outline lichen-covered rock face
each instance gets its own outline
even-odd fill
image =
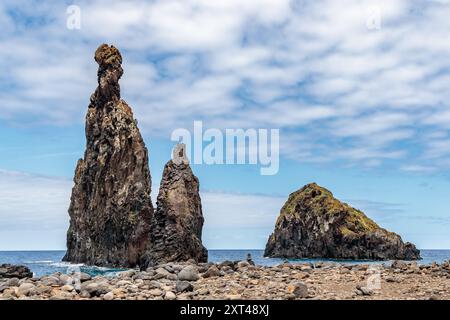
[[[157,201],[157,209],[154,215],[150,234],[151,242],[151,246],[146,254],[143,258],[143,267],[169,262],[178,261],[186,261],[192,259],[198,262],[207,262],[208,252],[201,242],[202,230],[204,220],[202,212],[201,199],[199,193],[199,182],[197,178],[193,173],[185,156],[184,146],[179,145],[175,148],[173,160],[168,161],[164,169]]]
[[[381,228],[362,212],[334,198],[331,192],[313,183],[291,194],[282,209],[276,223],[274,232],[268,239],[264,255],[268,257],[307,258],[365,259],[382,260],[396,259],[405,260],[411,260],[420,259],[420,253],[412,243],[403,243],[400,236]]]
[[[148,246],[150,226],[153,210],[150,197],[151,187],[151,179],[148,164],[148,152],[133,116],[132,110],[120,97],[119,80],[123,73],[121,65],[122,57],[115,47],[102,44],[95,53],[95,60],[99,64],[98,75],[98,86],[91,99],[86,118],[86,135],[87,143],[84,158],[79,160],[76,169],[69,212],[70,218],[70,225],[67,235],[67,252],[63,261],[67,261],[102,266],[132,267],[137,265],[142,254]]]

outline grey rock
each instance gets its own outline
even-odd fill
[[[121,65],[122,59],[120,52],[114,47],[102,44],[95,53],[95,60],[99,64],[98,75],[98,86],[91,99],[86,118],[86,147],[84,158],[79,160],[76,168],[69,212],[70,224],[67,234],[67,253],[62,260],[100,266],[123,267],[134,267],[139,265],[141,256],[149,244],[150,223],[153,213],[152,203],[150,198],[151,188],[151,179],[148,164],[148,152],[138,128],[131,109],[126,102],[120,99],[120,91],[119,80],[123,73]]]
[[[244,268],[249,266],[250,264],[246,261],[240,261],[237,263],[237,267],[240,268]]]
[[[313,271],[313,269],[309,266],[303,266],[299,269],[303,272],[310,273],[314,272]]]
[[[66,274],[63,274],[59,275],[59,281],[61,285],[69,284],[73,284],[74,283],[74,279],[73,277]]]
[[[153,289],[149,291],[149,294],[152,296],[161,296],[163,293],[164,292],[159,289]]]
[[[89,274],[81,272],[77,275],[81,283],[82,282],[83,282],[91,280],[92,278]]]
[[[204,273],[203,273],[202,277],[205,278],[213,277],[217,277],[222,275],[219,269],[214,265],[213,265]]]
[[[178,274],[178,280],[193,281],[197,281],[199,278],[198,271],[196,267],[194,266],[187,266],[181,270]]]
[[[166,165],[164,169],[157,201],[157,209],[152,219],[150,235],[151,246],[142,258],[142,268],[152,265],[169,262],[187,261],[193,264],[207,261],[207,250],[202,244],[201,238],[204,219],[203,217],[201,201],[199,193],[199,182],[197,177],[193,173],[187,160],[181,161],[170,160]],[[180,149],[184,154],[184,147]],[[178,158],[174,155],[174,159]]]
[[[60,281],[59,277],[55,276],[45,276],[41,278],[41,281],[44,285],[49,286],[59,285],[60,283]]]
[[[210,290],[206,288],[203,288],[198,290],[195,292],[199,295],[208,295],[210,292]]]
[[[19,282],[19,278],[8,278],[6,282],[6,285],[11,286],[18,286],[20,281]]]
[[[287,288],[287,290],[288,294],[292,294],[297,298],[304,298],[308,297],[308,288],[306,284],[302,282],[298,281],[295,282],[291,283],[290,283]]]
[[[6,289],[10,287],[8,286],[4,283],[0,283],[0,293],[3,293],[5,289],[6,291]]]
[[[63,291],[71,292],[75,289],[74,288],[72,285],[68,284],[67,284],[61,287],[62,292]]]
[[[6,289],[12,287],[18,287],[19,285],[19,279],[17,278],[7,278],[5,282],[0,283],[0,293],[1,293]]]
[[[404,243],[399,235],[388,231],[380,227],[362,212],[336,199],[330,191],[312,183],[291,194],[282,209],[276,223],[274,232],[270,236],[266,245],[264,256],[269,257],[298,258],[321,258],[385,260],[394,259],[411,260],[420,259],[420,253],[412,243]]]
[[[165,268],[159,267],[161,268],[156,269],[156,273],[154,277],[157,279],[166,278],[172,273],[168,272]]]
[[[154,272],[141,272],[137,274],[132,278],[135,280],[152,280],[154,277]]]
[[[169,272],[172,273],[174,273],[174,269],[173,266],[169,265],[167,265],[163,267]]]
[[[384,278],[386,282],[393,283],[397,283],[401,281],[398,278],[390,276],[387,276]]]
[[[155,288],[160,289],[161,287],[161,283],[157,281],[150,281],[149,283],[149,287],[151,288]]]
[[[407,263],[403,261],[396,260],[392,262],[391,267],[392,269],[396,269],[405,270],[408,268],[408,264]]]
[[[178,293],[185,292],[189,292],[194,290],[193,285],[188,281],[177,281],[176,284],[176,292],[180,292]]]
[[[22,283],[18,288],[18,292],[21,294],[26,296],[31,295],[35,292],[35,288],[36,288],[34,284],[28,283]]]
[[[164,299],[167,300],[174,300],[176,299],[176,295],[173,292],[169,291],[165,293]]]
[[[134,276],[136,273],[136,271],[134,270],[129,270],[125,271],[119,272],[117,276],[122,279],[130,278]]]
[[[226,267],[228,268],[235,269],[236,267],[237,261],[235,264],[235,262],[228,260],[226,260],[219,264],[220,265],[218,266],[222,269]]]
[[[50,299],[51,300],[71,300],[73,297],[72,293],[61,291],[56,294],[51,296]]]
[[[373,290],[372,290],[369,288],[364,286],[358,285],[356,288],[356,290],[362,293],[362,295],[364,295],[369,296],[374,294]]]
[[[28,267],[21,265],[4,264],[0,265],[0,278],[20,278],[18,279],[27,278],[31,278],[33,277],[33,273],[31,271]]]
[[[171,274],[173,273],[169,274],[166,278],[166,279],[171,280],[173,281],[178,279],[178,278],[176,274]]]
[[[114,298],[114,294],[113,292],[110,292],[106,293],[103,297],[104,300],[113,300]]]
[[[103,281],[99,282],[95,282],[95,280],[91,280],[85,282],[81,284],[81,292],[85,291],[89,293],[91,297],[92,296],[100,296],[107,293],[112,289],[110,285],[107,282]]]

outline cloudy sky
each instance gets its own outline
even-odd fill
[[[200,179],[205,218],[204,241],[208,248],[263,248],[279,211],[288,194],[313,180],[328,188],[339,198],[363,210],[381,225],[398,233],[421,248],[450,248],[450,40],[450,0],[411,1],[392,0],[380,1],[337,0],[333,1],[238,0],[92,1],[53,1],[7,0],[0,3],[0,166],[0,249],[64,249],[72,178],[77,158],[82,157],[84,146],[84,117],[90,97],[96,86],[96,68],[92,55],[100,43],[113,44],[122,51],[125,72],[121,82],[122,96],[132,107],[149,150],[154,194],[157,190],[163,166],[170,156],[172,130],[179,128],[192,129],[194,120],[202,120],[204,128],[280,128],[280,172],[273,176],[260,176],[259,167],[252,165],[196,165],[192,168]],[[70,29],[71,4],[80,8],[80,28]]]

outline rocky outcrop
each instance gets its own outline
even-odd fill
[[[16,278],[20,279],[25,278],[29,278],[33,277],[33,274],[29,268],[25,266],[21,265],[2,264],[1,266],[0,264],[0,278]]]
[[[123,75],[121,54],[115,47],[102,44],[95,53],[95,61],[99,64],[98,73],[98,86],[91,98],[86,118],[86,150],[83,159],[79,160],[76,169],[69,212],[70,218],[70,225],[67,235],[67,252],[63,260],[73,262],[102,266],[132,267],[137,265],[142,254],[149,245],[149,234],[153,209],[150,197],[151,187],[151,179],[148,164],[148,152],[138,128],[131,109],[120,97],[119,79]]]
[[[264,254],[267,257],[308,258],[364,259],[383,260],[395,259],[406,260],[420,259],[420,253],[412,243],[403,243],[401,237],[380,227],[362,212],[334,198],[331,192],[313,183],[291,194],[283,207],[277,220],[273,234],[269,237]]]
[[[151,241],[151,246],[146,254],[143,258],[142,266],[145,268],[150,265],[154,265],[171,261],[186,261],[192,259],[198,262],[206,262],[208,254],[206,249],[202,244],[201,240],[204,218],[203,218],[201,201],[199,193],[199,182],[197,178],[193,173],[186,158],[184,145],[180,144],[175,147],[173,159],[168,162],[164,169],[157,201],[157,209],[153,217],[150,235]]]

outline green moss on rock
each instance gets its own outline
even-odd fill
[[[358,259],[416,259],[420,258],[418,250],[410,243],[404,244],[399,235],[388,231],[379,226],[362,212],[335,198],[331,192],[315,183],[311,183],[290,195],[288,200],[282,208],[276,223],[274,233],[270,236],[266,247],[265,256],[277,257],[310,258],[322,257],[331,258]]]

